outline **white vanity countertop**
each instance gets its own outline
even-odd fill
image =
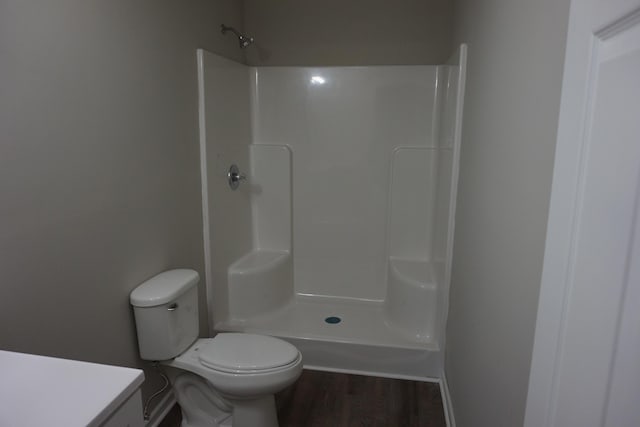
[[[15,427],[62,426],[67,427],[97,425],[103,422],[140,387],[144,379],[142,370],[5,351],[0,350],[0,427]]]

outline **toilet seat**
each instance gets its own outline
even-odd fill
[[[249,369],[244,365],[244,370],[226,368],[229,372],[206,366],[200,359],[200,353],[206,348],[205,353],[210,355],[202,357],[209,361],[211,356],[215,362],[219,359],[211,355],[216,352],[223,347],[210,345],[215,338],[200,338],[183,353],[174,359],[162,362],[163,364],[190,372],[200,376],[210,382],[215,389],[226,398],[251,398],[272,394],[283,389],[294,382],[299,377],[302,370],[302,356],[295,347],[295,359],[289,363],[283,365],[288,358],[281,359],[279,366],[263,369]],[[265,355],[263,350],[250,354],[256,357]],[[262,365],[253,363],[254,368]],[[284,341],[272,338],[283,343]]]
[[[285,369],[299,362],[300,354],[296,347],[282,340],[268,336],[242,333],[220,333],[201,347],[198,353],[199,362],[206,367],[221,372],[235,374],[244,374],[267,373]]]

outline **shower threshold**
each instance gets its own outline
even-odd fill
[[[282,337],[311,340],[326,341],[375,346],[437,351],[440,347],[429,337],[417,337],[405,334],[389,325],[386,319],[383,301],[377,301],[318,296],[299,295],[294,297],[288,304],[278,309],[262,315],[244,319],[235,319],[216,323],[215,329],[219,331],[237,331],[266,334]]]

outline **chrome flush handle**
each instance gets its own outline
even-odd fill
[[[246,180],[246,176],[240,172],[238,167],[236,164],[232,164],[229,169],[228,174],[228,183],[231,189],[231,190],[235,190],[239,187],[240,182]]]

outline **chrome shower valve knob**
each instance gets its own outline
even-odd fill
[[[229,185],[231,190],[235,190],[239,187],[240,182],[246,180],[246,176],[240,172],[238,167],[236,164],[232,164],[229,169],[227,176]]]

